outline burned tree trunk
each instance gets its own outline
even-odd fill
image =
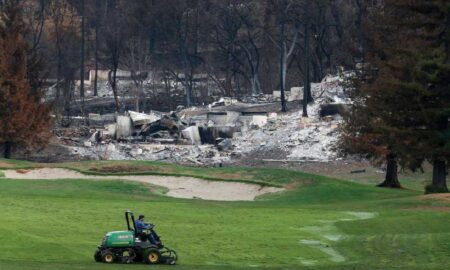
[[[282,46],[280,54],[280,84],[281,104],[281,111],[283,112],[287,112],[287,109],[285,95],[285,90],[286,70],[287,66],[286,61],[286,55],[285,48],[286,47]],[[282,27],[284,26],[279,26]]]
[[[446,182],[447,168],[445,159],[442,159],[436,158],[433,163],[433,170],[432,181],[431,185],[427,185],[425,192],[428,193],[442,193],[449,192]]]
[[[100,17],[99,12],[100,8],[100,4],[99,0],[96,0],[95,7],[95,12],[97,19],[95,23],[95,47],[94,51],[95,59],[94,57],[95,65],[94,84],[94,96],[98,96],[98,68],[99,56],[98,52],[99,42],[99,36],[98,38],[99,32],[99,25]]]
[[[9,159],[11,157],[11,153],[12,143],[8,141],[6,141],[3,146],[4,148],[4,158]]]
[[[111,72],[110,70],[109,77],[109,78],[113,93],[115,102],[116,110],[116,112],[120,112],[121,107],[120,102],[118,98],[117,85],[117,67],[116,64]]]
[[[84,11],[85,13],[84,6],[84,0],[82,0],[81,3],[82,14],[81,15],[81,38],[80,59],[80,97],[83,98],[85,97],[84,84],[84,76],[85,66],[84,68],[85,62],[84,63],[85,53],[85,16]],[[82,100],[83,106],[84,104],[84,100]]]
[[[302,109],[303,107],[303,112],[302,116],[304,117],[308,117],[307,106],[309,100],[308,99],[308,91],[310,83],[309,72],[310,74],[309,65],[309,36],[308,25],[306,25],[304,34],[305,36],[304,46],[305,51],[304,76],[303,100],[303,104]]]
[[[391,153],[387,155],[387,167],[386,174],[384,182],[383,182],[376,186],[380,187],[397,188],[401,188],[400,181],[399,183],[398,176],[398,166],[397,159],[396,155]]]
[[[171,90],[170,78],[168,76],[169,71],[164,71],[164,75],[163,79],[164,85],[166,91],[167,99],[166,99],[169,110],[172,111]]]

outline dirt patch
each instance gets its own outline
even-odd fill
[[[8,163],[0,161],[0,168],[12,168],[16,166],[13,164]]]
[[[450,212],[450,206],[420,206],[418,207],[405,209],[405,210],[412,211],[431,211],[446,212]]]
[[[152,166],[145,166],[145,167],[126,165],[115,165],[113,166],[92,167],[88,170],[94,172],[107,173],[125,173],[130,172],[128,173],[135,172],[140,172],[157,171],[157,168]]]
[[[420,196],[420,197],[418,198],[427,200],[430,199],[434,199],[449,203],[450,203],[450,193],[438,193],[436,194],[429,194]]]
[[[309,179],[304,179],[306,180],[296,181],[292,182],[287,184],[283,186],[286,190],[292,190],[297,188],[298,187],[303,186],[307,186],[313,184],[314,181]]]
[[[264,187],[260,185],[234,182],[220,181],[210,181],[189,177],[159,176],[154,175],[138,176],[93,176],[85,175],[81,173],[65,169],[53,168],[40,168],[42,169],[31,170],[26,173],[19,173],[14,170],[5,170],[5,178],[16,179],[43,180],[74,179],[92,179],[96,180],[103,179],[126,180],[152,184],[164,187],[168,189],[168,196],[179,198],[198,198],[206,200],[229,201],[252,201],[258,196],[268,193],[283,191],[285,189],[272,187]]]
[[[438,193],[436,194],[430,194],[418,196],[418,199],[427,201],[429,203],[434,201],[436,202],[432,204],[444,204],[442,205],[424,205],[416,207],[406,209],[404,210],[421,211],[429,211],[450,212],[450,193]]]
[[[17,169],[16,172],[21,174],[25,174],[29,172],[31,170],[21,169]]]

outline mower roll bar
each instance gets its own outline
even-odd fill
[[[127,223],[127,227],[129,231],[134,231],[135,234],[136,232],[136,226],[135,222],[134,213],[132,211],[128,210],[126,210],[125,213],[125,218]],[[131,224],[134,227],[130,227]],[[130,221],[131,218],[131,223]]]

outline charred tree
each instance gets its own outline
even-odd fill
[[[399,183],[398,176],[398,163],[395,154],[389,153],[386,158],[387,163],[385,179],[382,183],[378,184],[379,187],[397,188],[401,188],[400,181]]]
[[[446,179],[448,172],[446,161],[447,160],[443,159],[436,158],[433,163],[432,183],[426,187],[426,193],[438,193],[449,192],[446,181]]]
[[[278,52],[279,62],[279,80],[281,99],[281,111],[285,113],[288,109],[286,103],[285,90],[286,92],[286,76],[287,78],[289,60],[293,54],[297,44],[297,40],[299,35],[300,27],[296,19],[292,14],[295,14],[298,7],[294,1],[282,0],[271,0],[270,3],[275,17],[276,27],[272,32],[276,33],[266,32],[268,38],[275,46]]]
[[[304,36],[304,52],[305,50],[304,59],[304,70],[303,74],[304,78],[303,99],[303,105],[302,103],[303,112],[302,116],[304,117],[308,117],[307,107],[309,100],[310,77],[310,62],[309,53],[310,55],[309,48],[309,25],[305,25]]]
[[[3,157],[6,159],[10,159],[11,157],[11,153],[12,143],[10,141],[6,141],[3,143],[4,153]]]
[[[94,59],[95,63],[94,82],[94,96],[98,96],[98,72],[99,52],[99,47],[100,43],[99,42],[100,12],[100,0],[95,0],[95,13],[96,17],[95,26],[95,38]]]
[[[120,112],[122,108],[121,107],[121,103],[119,99],[117,79],[117,72],[119,68],[120,61],[124,50],[125,44],[125,40],[127,40],[125,14],[121,13],[119,3],[123,3],[116,0],[112,0],[114,1],[108,2],[107,17],[107,21],[105,23],[105,27],[104,31],[105,37],[105,53],[110,71],[109,70],[108,78],[113,94],[116,108],[116,112]]]

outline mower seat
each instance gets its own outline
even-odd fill
[[[143,242],[148,241],[148,237],[147,236],[144,232],[139,232],[141,233],[135,233],[135,237],[139,239],[139,240]]]

